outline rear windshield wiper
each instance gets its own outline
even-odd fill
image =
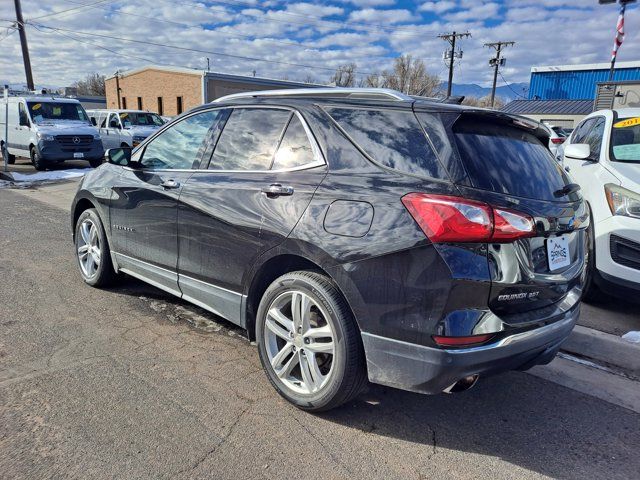
[[[554,192],[554,196],[559,198],[576,192],[580,190],[581,186],[575,183],[570,183],[565,186],[561,189],[557,190]]]

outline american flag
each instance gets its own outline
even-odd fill
[[[618,19],[615,38],[614,43],[611,62],[615,62],[618,50],[622,44],[624,40],[624,15],[626,6],[623,2],[620,7],[620,13]]]

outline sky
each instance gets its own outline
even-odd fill
[[[390,0],[326,0],[313,2],[270,0],[215,1],[201,0],[21,0],[36,85],[67,86],[93,72],[109,75],[149,64],[156,64],[206,69],[208,56],[211,71],[276,78],[325,83],[339,65],[355,62],[359,77],[391,68],[394,58],[405,53],[424,61],[429,72],[446,80],[447,67],[441,55],[449,44],[436,36],[444,33],[469,31],[472,36],[459,42],[464,57],[456,63],[454,82],[490,85],[493,73],[487,62],[494,52],[482,45],[497,41],[515,41],[516,45],[505,50],[506,63],[498,84],[528,82],[531,66],[609,62],[618,13],[617,5],[598,5],[598,0],[449,0],[427,1]],[[12,2],[0,1],[0,83],[24,84],[25,80],[18,33],[11,26],[16,17]],[[631,4],[625,17],[627,36],[618,56],[618,61],[640,60],[640,7]]]

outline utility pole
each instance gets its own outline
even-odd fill
[[[494,108],[497,78],[499,67],[505,65],[506,59],[501,57],[501,53],[504,48],[515,45],[515,42],[510,41],[506,42],[501,41],[497,42],[483,44],[485,47],[494,48],[496,51],[496,56],[490,59],[489,64],[494,67],[494,72],[492,89],[490,103],[491,101],[491,108]]]
[[[25,28],[22,12],[20,0],[14,0],[17,23],[21,44],[24,65],[28,90],[33,91],[35,90],[33,79],[30,59]]]
[[[117,101],[118,109],[121,109],[121,101],[119,79],[119,71],[118,69],[115,73],[116,87]]]
[[[449,34],[444,34],[438,35],[438,37],[448,42],[451,47],[449,51],[445,51],[444,56],[445,59],[449,59],[449,69],[447,93],[447,97],[451,96],[452,91],[453,77],[454,64],[455,58],[462,58],[463,53],[461,49],[457,52],[455,51],[456,41],[458,39],[464,38],[471,37],[471,33],[467,32],[463,33],[456,33],[455,31]]]

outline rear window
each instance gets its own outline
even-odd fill
[[[537,137],[525,130],[505,124],[489,122],[481,116],[464,115],[453,126],[454,137],[463,163],[474,187],[516,196],[548,200],[558,200],[553,193],[567,185],[566,176],[547,148]]]
[[[402,172],[432,178],[447,178],[443,168],[438,160],[413,112],[386,110],[354,109],[350,108],[326,108],[328,113],[363,151],[375,162],[384,166]]]

